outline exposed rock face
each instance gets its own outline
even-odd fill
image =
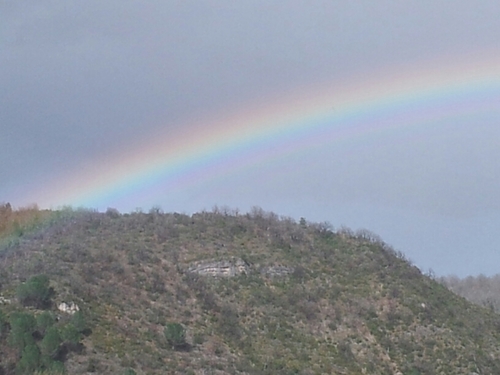
[[[0,296],[0,304],[10,304],[11,302],[11,300],[3,297],[4,296]]]
[[[67,313],[72,315],[79,311],[79,306],[72,302],[66,303],[64,302],[58,305],[58,310],[63,311],[61,312]]]
[[[250,269],[249,265],[246,262],[239,258],[231,258],[233,259],[215,261],[211,260],[207,261],[198,262],[188,268],[188,272],[195,273],[201,275],[211,276],[216,277],[231,277],[236,276],[242,274],[248,274]]]
[[[261,268],[260,272],[264,275],[272,277],[279,277],[286,276],[294,272],[294,268],[280,265],[276,265],[274,266],[266,266]]]
[[[257,265],[256,269],[252,269],[252,266],[247,263],[243,260],[239,258],[230,258],[232,259],[218,260],[208,260],[194,263],[186,270],[189,272],[204,276],[221,277],[231,277],[243,274],[248,274],[253,271],[258,272],[268,277],[283,277],[293,273],[295,268],[281,265],[269,265],[260,267]]]

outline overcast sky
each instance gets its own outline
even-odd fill
[[[155,136],[188,124],[191,118],[222,114],[266,98],[274,101],[289,92],[339,81],[344,85],[383,73],[443,61],[451,62],[484,54],[500,57],[500,3],[496,0],[468,1],[419,0],[415,1],[296,0],[130,1],[0,0],[0,199],[17,207],[37,202],[35,192],[77,170],[91,170],[111,155],[131,149]],[[495,274],[500,272],[500,166],[500,100],[498,86],[487,100],[499,105],[467,116],[443,119],[442,123],[415,125],[412,132],[390,133],[299,151],[220,174],[216,179],[208,177],[181,191],[169,191],[169,186],[149,186],[147,199],[133,199],[115,208],[126,211],[159,205],[166,211],[193,212],[223,204],[246,211],[255,206],[284,215],[374,231],[414,261],[424,272],[431,268],[439,275]]]

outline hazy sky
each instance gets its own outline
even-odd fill
[[[484,59],[500,58],[500,3],[496,0],[471,1],[411,0],[248,1],[126,1],[0,0],[0,199],[17,207],[37,202],[37,192],[57,182],[64,185],[78,170],[90,174],[113,155],[132,154],[156,137],[173,137],[194,118],[211,118],[208,126],[228,112],[243,112],[258,102],[277,102],[289,93],[317,87],[347,87],[371,79],[398,72],[403,80],[421,67],[433,67],[444,73],[463,60],[487,63]],[[251,163],[236,158],[231,168],[220,167],[216,178],[209,175],[176,189],[161,183],[143,188],[144,195],[136,192],[127,199],[96,203],[97,208],[115,207],[124,212],[159,205],[166,211],[193,212],[223,204],[246,211],[255,206],[287,216],[369,229],[406,254],[424,271],[431,268],[439,275],[495,274],[500,272],[500,162],[500,86],[493,86],[477,100],[485,103],[483,110],[415,125],[336,142],[321,142],[316,146],[262,158],[250,154]],[[404,112],[394,115],[396,120],[407,121]],[[273,143],[260,146],[273,150]],[[375,126],[367,118],[365,127]],[[419,113],[419,106],[407,113]]]

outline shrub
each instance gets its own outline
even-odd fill
[[[88,360],[87,367],[86,371],[92,373],[97,372],[99,366],[99,362],[98,360],[94,358],[91,358]]]
[[[177,349],[181,348],[186,344],[185,339],[185,329],[181,324],[177,323],[168,323],[164,329],[164,334],[167,341],[172,347],[173,349]]]
[[[221,312],[217,326],[219,332],[228,338],[238,341],[241,337],[241,328],[237,311],[233,309],[230,305],[226,305],[222,307]]]
[[[38,275],[32,277],[26,282],[22,284],[17,288],[16,295],[19,300],[23,305],[28,306],[32,306],[36,308],[47,308],[50,304],[50,300],[53,294],[53,289],[49,285],[50,282],[48,277],[45,275]]]

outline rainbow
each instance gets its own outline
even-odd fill
[[[135,150],[128,149],[101,161],[90,173],[77,172],[57,178],[52,186],[46,186],[30,196],[30,201],[34,200],[42,207],[54,207],[64,205],[95,207],[106,207],[127,200],[132,200],[142,192],[160,187],[166,197],[169,191],[177,191],[211,179],[221,178],[228,173],[289,156],[317,145],[334,144],[369,137],[380,136],[410,129],[425,135],[424,129],[434,126],[444,119],[451,119],[483,113],[500,111],[500,58],[494,54],[479,55],[474,59],[457,62],[443,60],[429,61],[425,66],[401,67],[375,74],[375,78],[366,77],[305,88],[301,87],[294,92],[257,103],[249,103],[244,109],[205,118],[199,118],[178,126],[175,133],[158,134]]]

